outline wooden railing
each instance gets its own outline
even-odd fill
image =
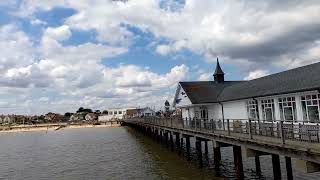
[[[178,118],[170,118],[148,117],[142,118],[132,118],[123,120],[129,122],[144,123],[166,127],[183,129],[210,133],[223,134],[229,136],[239,136],[248,138],[253,139],[257,136],[273,137],[281,140],[281,143],[284,144],[288,141],[301,141],[313,143],[320,143],[319,137],[320,133],[319,129],[319,123],[303,122],[291,122],[279,120],[265,121],[254,120],[246,119],[210,119],[184,118],[186,119]]]

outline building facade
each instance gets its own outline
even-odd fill
[[[105,122],[105,121],[118,120],[123,119],[127,114],[127,112],[131,110],[132,110],[137,108],[114,108],[112,109],[108,109],[106,114],[103,114],[98,117],[98,121]]]
[[[290,122],[308,122],[313,123],[320,122],[319,111],[320,113],[320,63],[317,63],[302,67],[286,71],[256,79],[247,81],[225,81],[223,72],[218,60],[214,76],[214,81],[179,82],[173,104],[174,107],[181,109],[183,119],[184,118],[211,119],[241,119],[264,120],[268,121],[277,120],[282,120]]]

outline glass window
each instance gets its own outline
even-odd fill
[[[317,94],[302,96],[301,98],[302,108],[303,112],[304,120],[312,122],[320,122],[319,111],[320,113],[320,105],[319,103],[320,99],[320,95],[319,93]]]
[[[261,103],[263,115],[264,120],[269,120],[267,121],[275,120],[274,113],[274,100],[272,99],[268,99],[266,100],[261,100]]]
[[[113,112],[111,111],[107,113],[110,115],[113,115]]]
[[[117,113],[117,111],[114,111],[114,115],[118,114]]]
[[[122,114],[122,111],[119,111],[118,114]]]
[[[199,111],[195,111],[195,118],[199,118]]]
[[[208,119],[208,111],[206,107],[201,107],[200,110],[200,118],[203,119]]]
[[[292,121],[296,121],[296,106],[295,97],[288,97],[286,98],[279,98],[279,102],[280,114],[281,120]]]
[[[251,100],[247,101],[247,106],[248,118],[251,119],[255,119],[255,120],[259,119],[258,107],[257,100]]]

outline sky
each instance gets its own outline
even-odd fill
[[[172,101],[178,81],[212,80],[217,56],[225,73],[225,80],[248,80],[320,61],[320,2],[316,0],[285,0],[281,1],[271,0],[142,0],[0,0],[0,114],[43,114],[49,112],[63,113],[76,111],[79,107],[83,107],[102,110],[117,107],[142,107],[146,106],[161,108],[166,100]]]

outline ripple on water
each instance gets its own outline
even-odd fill
[[[199,168],[193,140],[192,142],[191,161],[187,161],[185,147],[180,157],[176,152],[172,152],[162,144],[156,142],[129,128],[119,128],[98,128],[76,129],[66,129],[59,131],[45,133],[44,132],[11,133],[5,134],[1,134],[0,143],[0,179],[79,179],[173,179],[191,180],[198,179],[220,179],[217,177],[223,177],[229,179],[235,179],[235,170],[233,166],[232,148],[223,148],[222,153],[222,165],[217,173],[213,163],[212,145],[209,142],[209,152],[208,156],[203,155],[203,161],[205,164],[205,168]],[[245,174],[246,178],[255,179],[268,179],[272,177],[272,173],[271,158],[267,156],[261,158],[263,177],[257,176],[254,171],[254,159],[250,159],[244,160]],[[306,175],[295,171],[295,178],[304,179],[319,179],[319,174],[311,174]],[[280,166],[285,167],[284,162]]]

